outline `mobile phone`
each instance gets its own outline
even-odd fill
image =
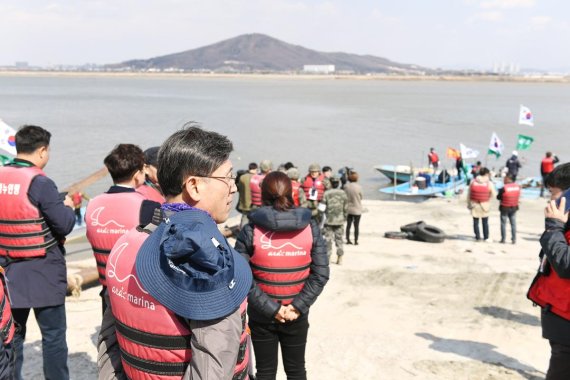
[[[566,198],[566,203],[565,210],[567,213],[570,209],[570,189],[567,189],[556,201],[556,205],[559,206],[560,202],[560,201],[563,197]]]

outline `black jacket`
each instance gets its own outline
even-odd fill
[[[566,279],[570,279],[570,247],[565,238],[564,233],[566,227],[564,223],[556,219],[546,218],[546,230],[543,234],[540,239],[542,250],[540,256],[546,255],[550,267],[546,270],[555,270],[559,277]],[[570,346],[570,321],[560,317],[550,312],[543,308],[541,311],[542,333],[544,338],[557,343]]]
[[[508,173],[514,175],[512,176],[517,176],[519,170],[522,166],[517,156],[513,155],[507,160],[506,165],[507,169],[508,167]]]
[[[310,307],[315,301],[322,291],[329,278],[329,267],[326,243],[322,236],[319,228],[315,221],[311,219],[311,210],[304,208],[297,208],[284,211],[278,211],[271,207],[264,206],[249,214],[250,223],[243,227],[236,241],[235,248],[248,262],[253,253],[253,229],[255,225],[274,231],[296,231],[304,228],[310,223],[312,232],[313,242],[311,252],[311,258],[310,273],[301,292],[293,299],[292,304],[301,314],[300,318],[307,316]],[[275,322],[274,318],[280,308],[280,304],[272,299],[260,289],[256,285],[254,280],[248,298],[248,312],[250,319],[260,322]]]

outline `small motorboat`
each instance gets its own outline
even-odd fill
[[[412,176],[421,173],[433,174],[433,169],[429,168],[412,168],[411,166],[403,165],[379,165],[373,167],[388,178],[393,182],[395,177],[397,183],[403,183],[411,181]]]
[[[423,188],[418,187],[416,183],[407,182],[394,186],[386,187],[379,190],[381,192],[387,194],[394,194],[399,196],[412,197],[432,197],[444,195],[449,191],[456,192],[465,187],[466,181],[465,177],[458,179],[456,177],[452,177],[452,179],[445,183],[436,183],[432,182]],[[415,181],[419,181],[417,177]]]
[[[396,178],[396,182],[399,183],[410,182],[412,174],[412,170],[410,166],[402,165],[380,165],[373,167],[388,178],[389,178],[392,183]]]

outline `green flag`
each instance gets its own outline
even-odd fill
[[[533,137],[522,135],[519,134],[517,138],[517,144],[516,149],[519,150],[525,150],[529,149],[534,139]]]
[[[11,162],[13,160],[10,157],[0,154],[0,166],[3,166]]]

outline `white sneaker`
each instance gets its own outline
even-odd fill
[[[487,239],[482,240],[486,243],[490,243],[493,241],[489,238]]]

